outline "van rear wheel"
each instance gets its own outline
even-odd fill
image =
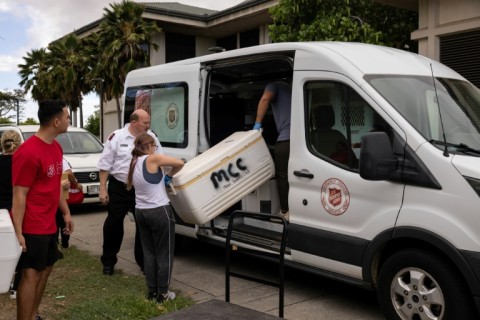
[[[458,276],[458,272],[446,261],[437,255],[425,250],[409,249],[397,253],[388,258],[382,266],[379,273],[377,294],[379,302],[387,319],[419,320],[424,319],[474,319],[478,317],[472,307],[472,298],[469,294],[463,279]]]

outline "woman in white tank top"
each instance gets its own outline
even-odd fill
[[[184,166],[184,161],[161,154],[156,154],[155,140],[149,134],[142,134],[136,137],[128,176],[127,190],[134,186],[136,203],[135,214],[137,224],[139,229],[144,257],[144,270],[148,291],[148,299],[155,299],[158,303],[175,298],[175,293],[168,290],[173,263],[175,232],[175,223],[172,209],[169,204],[169,200],[165,188],[165,183]],[[163,167],[171,167],[169,176],[165,175]]]

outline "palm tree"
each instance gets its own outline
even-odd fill
[[[69,34],[63,38],[54,42],[49,45],[50,57],[53,66],[50,75],[52,88],[55,92],[59,92],[62,99],[67,102],[72,112],[80,111],[80,127],[83,127],[82,110],[82,92],[86,92],[85,79],[85,75],[88,70],[87,68],[88,58],[85,53],[82,41],[73,34]]]
[[[151,42],[152,35],[161,30],[154,21],[145,21],[142,17],[144,10],[143,6],[127,0],[123,0],[120,4],[116,3],[110,4],[110,8],[104,8],[103,22],[100,25],[100,30],[98,40],[98,45],[101,54],[97,68],[97,73],[103,80],[102,88],[105,98],[112,98],[116,100],[118,121],[119,129],[121,126],[121,121],[120,98],[124,90],[124,83],[127,73],[132,70],[142,67],[150,65],[148,52],[144,50],[145,46],[152,47],[157,51],[158,45]]]
[[[49,59],[49,54],[45,48],[34,49],[25,56],[23,58],[25,62],[24,64],[19,64],[18,67],[20,68],[19,75],[21,79],[19,85],[24,88],[25,93],[31,91],[32,98],[37,101],[39,101],[50,98],[54,98],[56,95],[52,89],[49,82],[49,72],[51,69],[51,65]]]

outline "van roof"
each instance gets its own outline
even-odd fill
[[[224,60],[239,59],[269,53],[295,52],[295,59],[294,70],[323,70],[347,74],[355,74],[361,77],[367,74],[389,74],[431,76],[433,72],[436,77],[465,79],[457,73],[439,62],[423,56],[402,50],[383,46],[360,43],[344,42],[296,42],[292,43],[282,43],[268,44],[211,54],[189,59],[132,71],[128,76],[142,75],[150,72],[154,73],[169,67],[199,63],[208,64]]]

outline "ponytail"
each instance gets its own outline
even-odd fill
[[[150,144],[154,141],[150,135],[143,133],[136,137],[134,144],[134,147],[132,151],[132,159],[130,163],[128,175],[127,180],[127,190],[131,190],[133,183],[133,172],[139,156],[147,155],[146,150]]]

